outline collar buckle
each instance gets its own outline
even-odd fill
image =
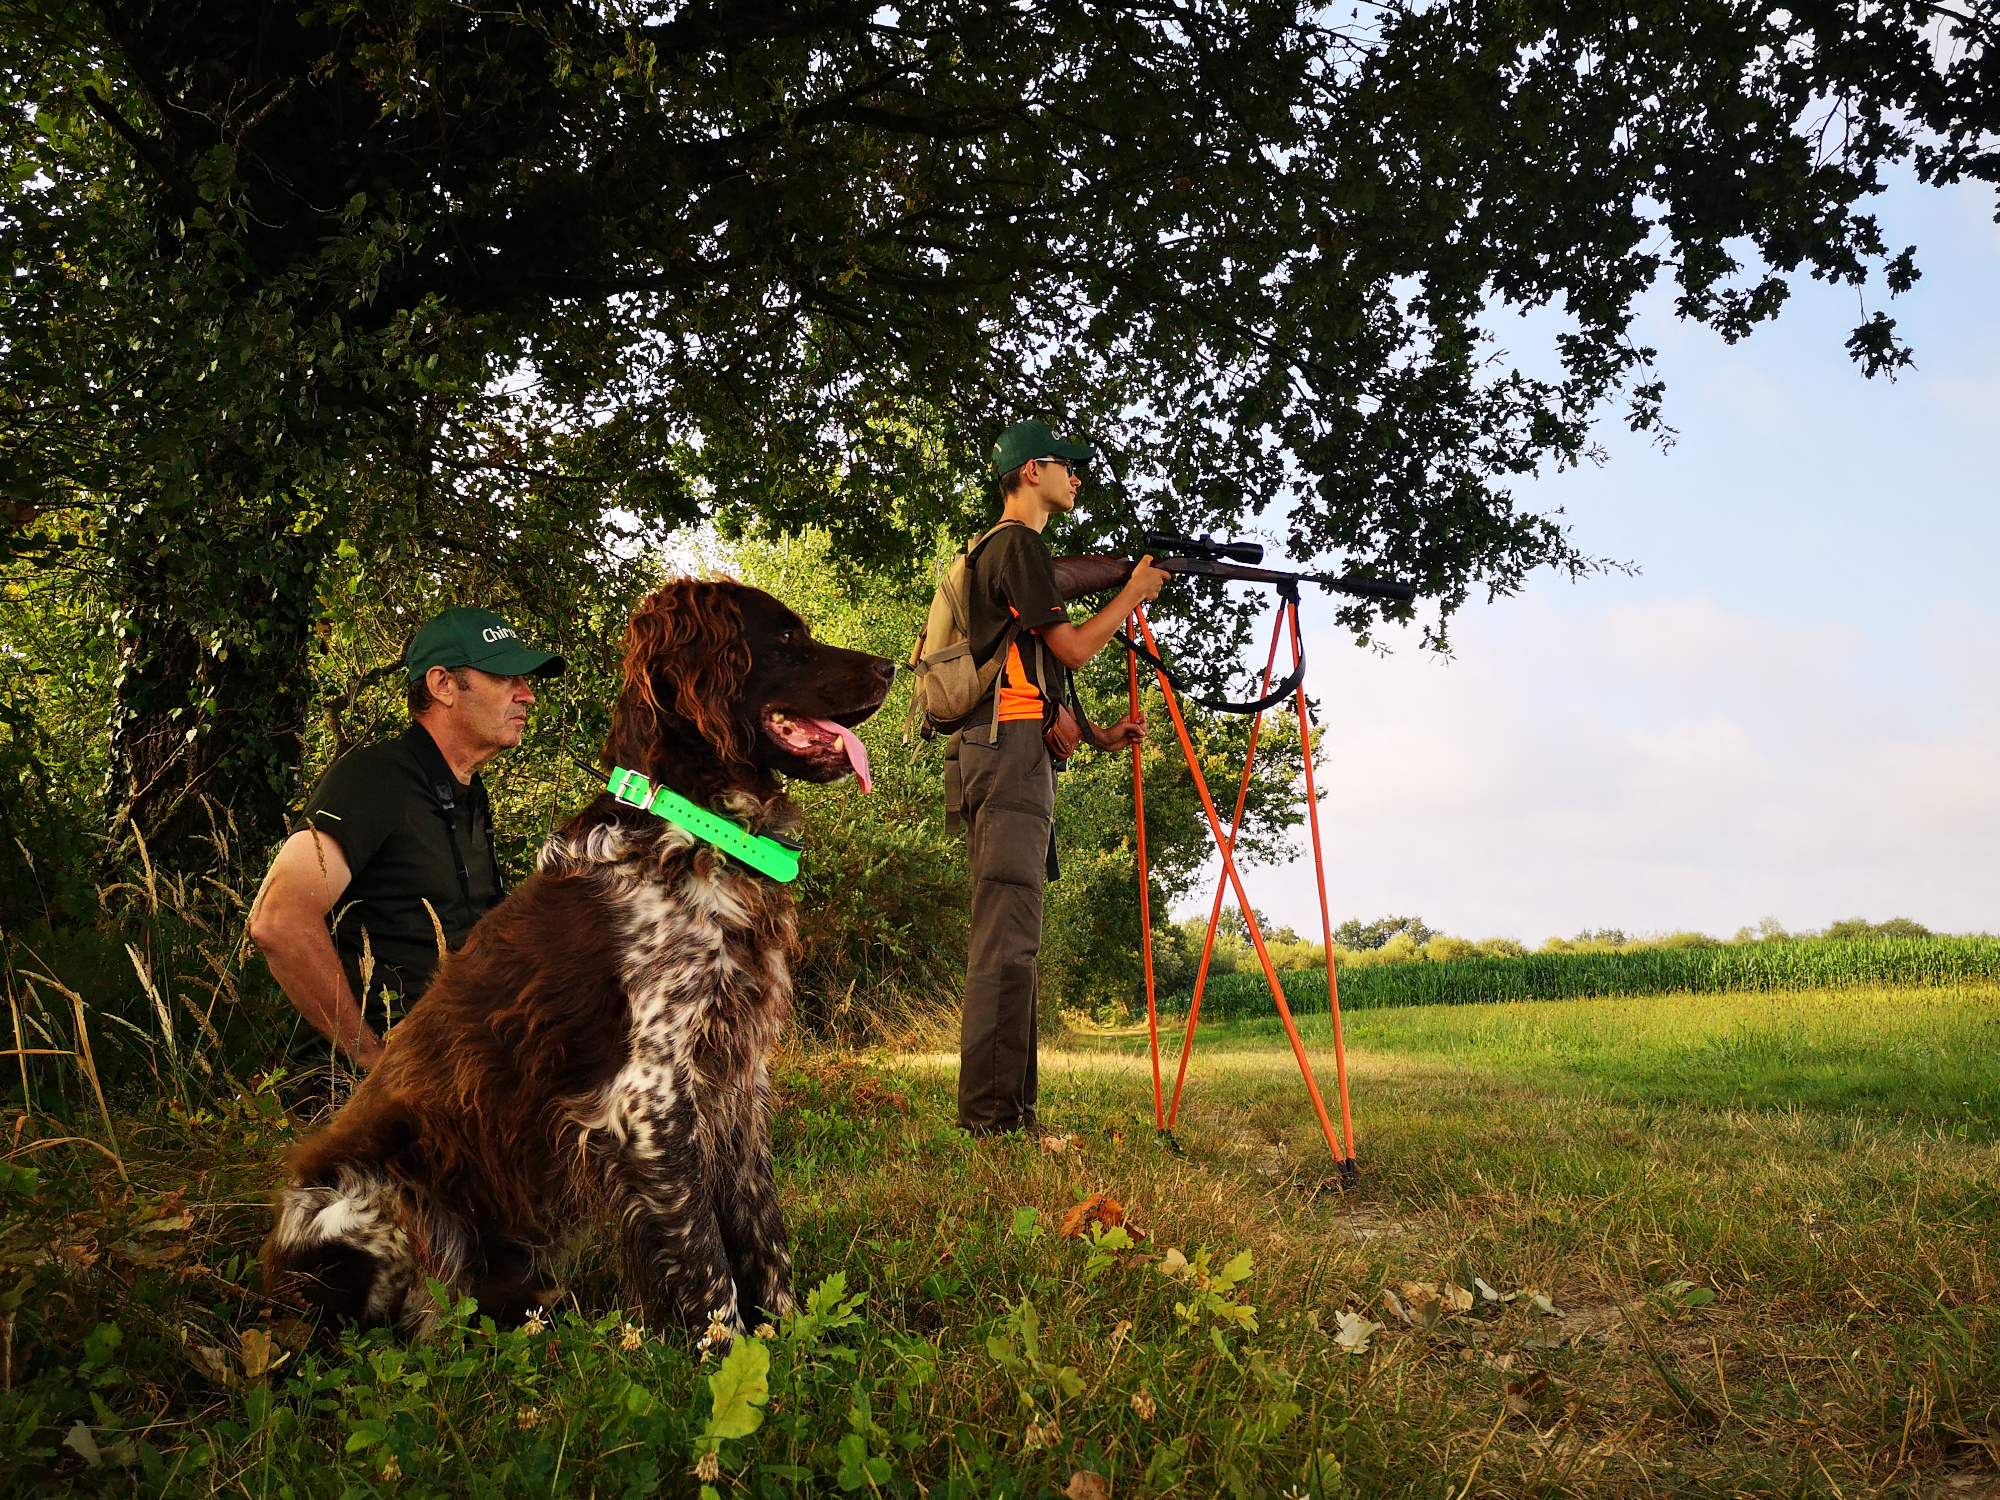
[[[645,811],[651,811],[653,789],[647,777],[638,772],[622,768],[614,769],[608,779],[607,789],[618,801]]]

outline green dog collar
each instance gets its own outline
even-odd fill
[[[644,774],[618,767],[609,776],[606,788],[618,801],[658,816],[716,847],[756,871],[782,884],[796,880],[800,866],[800,849],[775,838],[754,834],[732,821],[694,803],[668,788],[653,786]]]

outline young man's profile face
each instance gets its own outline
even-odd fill
[[[1022,487],[1037,498],[1048,511],[1066,513],[1073,509],[1082,481],[1065,461],[1057,459],[1031,460],[1024,470]]]

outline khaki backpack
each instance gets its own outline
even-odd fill
[[[1021,624],[1013,619],[992,657],[983,667],[975,666],[970,636],[971,610],[969,569],[973,554],[998,531],[1021,522],[1004,520],[957,551],[944,570],[909,660],[915,680],[905,738],[919,729],[925,738],[960,731],[995,686]]]

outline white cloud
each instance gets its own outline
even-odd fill
[[[1793,927],[1817,927],[1837,917],[1907,915],[1948,930],[2000,929],[2000,615],[1963,602],[1943,602],[1927,618],[1886,624],[1874,642],[1848,626],[1782,623],[1689,597],[1563,608],[1520,600],[1461,618],[1450,664],[1408,650],[1380,659],[1324,632],[1310,636],[1311,688],[1325,707],[1324,809],[1333,917],[1411,912],[1468,937],[1507,933],[1531,941],[1588,927],[1726,932],[1771,913]],[[1308,862],[1246,872],[1255,903],[1301,931],[1319,925]]]
[[[1976,431],[1987,432],[2000,428],[2000,377],[1977,378],[1966,376],[1947,376],[1928,381],[1925,388],[1935,405],[1955,421]]]

